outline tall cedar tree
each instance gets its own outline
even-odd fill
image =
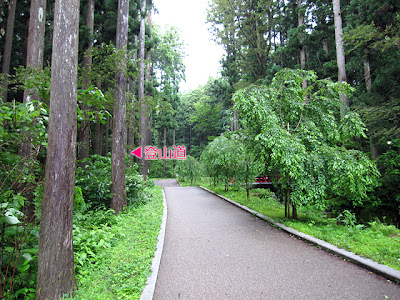
[[[26,67],[33,69],[42,69],[43,65],[44,45],[45,26],[46,16],[46,0],[32,0],[30,8],[29,29],[28,38]],[[24,91],[24,95],[23,100],[25,103],[31,100],[35,100],[39,101],[40,97],[38,93],[33,89],[29,89]],[[24,157],[30,155],[31,151],[31,146],[28,142],[21,145],[21,153]]]
[[[8,78],[10,67],[12,46],[14,31],[15,13],[17,0],[11,0],[9,4],[8,12],[7,25],[4,52],[3,57],[3,61],[2,72],[5,76],[1,85],[2,95],[3,102],[6,102],[7,98]]]
[[[343,48],[342,31],[342,19],[340,5],[340,0],[333,0],[334,19],[335,27],[336,52],[338,71],[338,78],[339,82],[347,82],[345,62],[345,57]],[[342,108],[341,110],[343,115],[345,109],[344,107],[348,106],[348,100],[346,96],[342,93],[340,97],[342,101]]]
[[[77,101],[78,34],[79,20],[79,0],[57,0],[55,4],[53,43],[51,74],[50,109],[48,132],[48,144],[45,179],[39,241],[37,289],[36,299],[59,299],[65,295],[72,295],[76,285],[75,275],[72,230],[72,224],[76,160]]]
[[[125,170],[126,133],[126,86],[127,80],[126,76],[127,58],[128,25],[129,5],[129,0],[119,0],[118,5],[118,18],[116,44],[116,48],[119,53],[118,54],[123,56],[123,59],[118,59],[116,71],[116,79],[115,96],[113,120],[112,162],[112,169],[111,173],[112,183],[112,193],[111,208],[114,209],[116,214],[122,211],[127,204]]]
[[[145,61],[144,63],[145,55],[145,23],[146,1],[142,0],[141,3],[141,12],[140,16],[141,18],[140,23],[139,46],[139,68],[138,91],[138,97],[140,113],[139,134],[140,132],[140,146],[142,150],[142,158],[140,164],[142,168],[142,174],[145,180],[147,175],[147,169],[145,166],[144,153],[146,130],[145,122],[147,113],[146,108],[144,96],[144,90],[145,68]]]
[[[95,0],[88,0],[86,10],[86,25],[89,30],[90,39],[87,45],[83,61],[83,66],[84,70],[83,77],[83,88],[85,89],[89,88],[91,82],[90,77],[90,73],[92,65],[93,31],[94,33],[94,16]],[[89,157],[90,129],[90,121],[83,121],[80,133],[79,140],[81,145],[80,146],[78,155],[80,160],[84,159]],[[84,163],[81,163],[81,166],[84,166]],[[84,106],[84,110],[88,109]]]
[[[38,69],[42,69],[43,65],[44,45],[45,26],[46,18],[46,0],[32,0],[30,8],[29,29],[28,37],[27,54],[27,60],[26,64],[27,68]],[[24,102],[31,100],[40,100],[39,96],[31,90],[25,90],[24,95]]]

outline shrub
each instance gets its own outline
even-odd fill
[[[84,160],[85,164],[85,168],[78,167],[76,171],[76,186],[82,190],[83,197],[88,207],[98,208],[102,206],[109,207],[111,202],[111,156],[106,157],[98,155],[93,155],[89,158]],[[136,204],[144,201],[143,179],[138,173],[136,164],[133,166],[128,166],[129,162],[129,158],[127,157],[126,166],[126,177],[127,199],[129,204]]]

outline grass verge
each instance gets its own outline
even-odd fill
[[[112,232],[120,238],[112,247],[107,249],[101,253],[95,263],[87,264],[80,269],[80,274],[78,282],[78,288],[73,299],[139,299],[149,275],[152,261],[156,245],[163,213],[163,203],[162,188],[159,186],[154,186],[148,190],[151,194],[151,200],[145,204],[135,207],[128,208],[126,211],[117,216],[116,224],[112,226]]]
[[[258,189],[251,190],[249,200],[247,200],[246,193],[244,189],[226,191],[220,186],[215,187],[207,185],[202,184],[213,191],[274,219],[276,221],[284,224],[297,230],[325,241],[347,250],[398,270],[400,270],[400,230],[392,225],[386,225],[378,221],[370,222],[368,226],[362,225],[345,226],[338,223],[338,220],[334,218],[328,218],[319,211],[307,209],[308,211],[301,208],[298,211],[298,220],[288,219],[284,217],[284,206],[271,197],[268,190]]]

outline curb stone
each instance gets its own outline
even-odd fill
[[[164,188],[162,189],[163,199],[163,205],[164,207],[162,220],[158,237],[158,240],[151,267],[151,273],[148,278],[144,289],[141,295],[140,300],[151,300],[153,297],[157,278],[163,249],[164,244],[166,224],[167,218],[167,206]]]
[[[271,218],[236,202],[204,187],[199,186],[204,190],[252,214],[278,228],[296,237],[306,241],[328,252],[332,253],[349,261],[374,273],[392,281],[395,283],[400,284],[400,271],[367,258],[363,257],[319,239],[296,230],[283,224],[276,222]]]

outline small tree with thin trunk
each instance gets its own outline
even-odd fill
[[[236,108],[240,110],[244,127],[249,137],[249,144],[252,151],[261,161],[273,170],[280,171],[280,181],[285,192],[286,216],[290,216],[290,207],[292,207],[292,216],[296,218],[296,206],[316,205],[321,208],[327,207],[328,199],[336,198],[349,205],[360,205],[375,182],[379,173],[375,165],[366,155],[359,151],[345,148],[344,143],[350,139],[366,137],[364,133],[364,125],[358,115],[348,110],[345,115],[341,114],[342,103],[339,95],[349,93],[349,85],[336,83],[327,79],[318,81],[315,72],[284,69],[276,74],[271,85],[253,86],[237,91],[234,96]],[[303,88],[303,79],[308,81],[308,88]]]

